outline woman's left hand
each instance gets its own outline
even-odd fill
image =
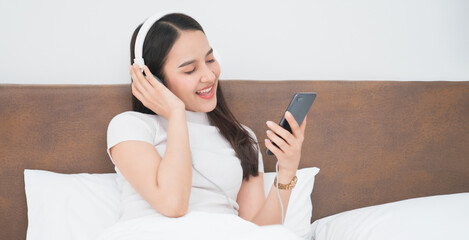
[[[279,168],[279,176],[281,172],[282,175],[291,177],[295,176],[300,162],[302,145],[304,139],[304,135],[306,124],[306,116],[304,119],[300,127],[297,122],[290,112],[286,112],[285,117],[290,126],[292,130],[292,133],[286,130],[279,125],[271,121],[267,121],[267,125],[272,130],[267,130],[267,137],[271,140],[265,139],[266,147],[277,157]],[[278,147],[278,148],[272,143],[273,141]]]

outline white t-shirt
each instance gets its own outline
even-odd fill
[[[218,213],[233,213],[231,205],[235,207],[236,214],[239,207],[236,202],[237,196],[243,180],[243,171],[239,160],[229,142],[221,135],[216,127],[210,124],[207,113],[186,111],[186,115],[193,166],[206,177],[223,189],[231,203],[229,204],[226,197],[214,184],[207,180],[196,171],[192,169],[192,185],[189,203],[189,211],[194,210]],[[165,155],[168,121],[161,116],[131,111],[126,111],[115,116],[109,123],[107,134],[107,152],[112,161],[109,149],[120,142],[128,140],[138,140],[150,143],[155,147],[160,156]],[[117,183],[121,191],[120,221],[152,214],[159,214],[151,205],[142,198],[122,175],[116,166]],[[259,172],[264,172],[262,156],[259,150]],[[257,142],[257,138],[250,128],[243,126]]]

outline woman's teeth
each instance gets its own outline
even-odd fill
[[[210,92],[212,90],[213,86],[212,87],[199,91],[195,92],[198,94],[204,94]]]

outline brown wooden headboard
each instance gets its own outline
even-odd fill
[[[308,123],[300,167],[316,166],[322,169],[317,176],[312,198],[314,207],[312,220],[350,209],[416,197],[469,191],[469,82],[409,82],[387,81],[222,81],[221,85],[230,106],[240,121],[254,130],[264,152],[265,120],[279,121],[294,92],[314,91],[318,95],[308,115]],[[24,169],[41,169],[65,173],[96,173],[113,172],[113,166],[106,153],[106,131],[108,123],[115,114],[131,109],[131,96],[130,85],[17,85],[1,84],[0,89],[0,227],[0,239],[25,239],[27,226],[27,214],[23,175]],[[274,157],[264,157],[265,171],[274,171],[275,161]]]

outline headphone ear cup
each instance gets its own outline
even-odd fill
[[[153,77],[158,81],[163,84],[164,84],[163,81],[154,74],[153,73]]]

